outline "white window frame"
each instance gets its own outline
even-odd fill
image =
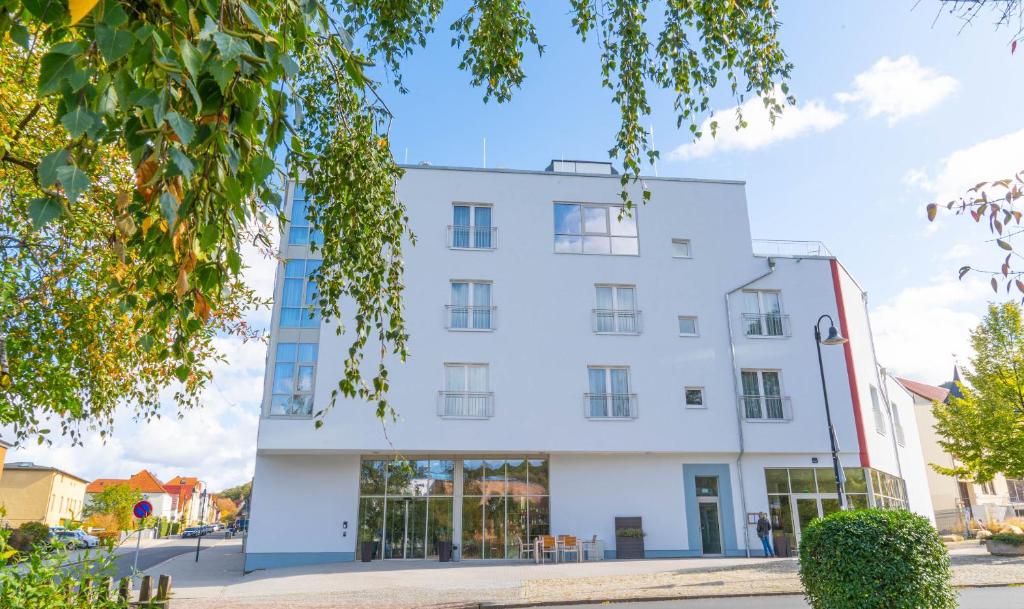
[[[280,418],[284,417],[301,418],[309,418],[313,416],[312,400],[315,400],[315,391],[318,368],[318,357],[319,345],[317,341],[294,341],[286,340],[275,343],[274,356],[274,364],[271,370],[271,397],[267,412],[267,417]],[[282,414],[273,412],[274,397],[289,394],[289,398],[304,397],[308,396],[311,400],[311,410],[309,414],[302,413],[296,414],[292,413]],[[286,363],[293,365],[291,384],[292,390],[290,394],[275,392],[277,381],[277,364]],[[300,370],[304,367],[312,367],[311,388],[307,391],[299,391],[299,380]],[[280,345],[293,345],[296,352],[295,360],[282,361],[277,358],[280,350]],[[300,359],[300,345],[313,345],[313,360]]]
[[[744,335],[749,338],[764,339],[782,339],[790,337],[789,321],[781,289],[746,289],[741,291],[743,309]],[[775,294],[779,304],[779,318],[780,334],[775,334],[766,333],[767,327],[764,319],[770,314],[765,305],[765,294]],[[746,310],[747,298],[748,293],[756,295],[757,301],[757,312],[761,334],[753,334],[748,332],[748,322],[745,316],[751,314]]]
[[[497,235],[495,219],[494,205],[489,203],[457,201],[453,201],[451,207],[449,233],[447,239],[448,249],[472,251],[490,251],[497,248]],[[469,237],[467,246],[455,246],[455,236],[454,211],[456,207],[466,207],[470,208],[468,230]],[[490,209],[490,224],[487,228],[489,233],[490,247],[483,247],[477,246],[477,211],[480,207]]]
[[[591,420],[634,420],[637,416],[634,401],[633,383],[630,365],[605,365],[587,365],[588,384],[587,389],[587,395],[595,395],[590,393],[589,378],[591,369],[603,371],[605,392],[605,416],[596,416],[592,415],[590,400],[584,400],[585,417]],[[617,394],[612,391],[612,381],[611,374],[612,370],[625,370],[627,390],[625,394]],[[613,415],[614,409],[613,395],[626,395],[627,405],[628,416]]]
[[[677,317],[677,326],[678,336],[683,337],[700,337],[700,328],[698,318],[698,316],[692,315],[681,315]],[[684,333],[678,324],[684,320],[692,320],[694,325],[694,333]]]
[[[898,445],[906,447],[905,433],[899,413],[898,406],[895,402],[890,402],[889,406],[890,406],[894,435]]]
[[[495,318],[496,308],[493,304],[494,300],[494,282],[490,280],[462,279],[451,279],[449,283],[449,302],[446,317],[446,326],[449,331],[466,332],[493,332],[495,328]],[[490,303],[490,310],[488,316],[489,326],[485,328],[472,327],[472,320],[476,319],[473,314],[475,305],[475,285],[489,285]],[[467,316],[469,327],[454,327],[452,320],[455,305],[452,301],[453,289],[454,284],[466,284],[468,293]]]
[[[883,436],[887,436],[887,428],[883,411],[881,405],[881,400],[878,388],[872,384],[869,387],[869,392],[872,405],[872,412],[874,420],[876,433]]]
[[[672,258],[677,259],[693,259],[693,250],[692,241],[687,238],[674,238],[671,240],[672,246]],[[686,255],[678,255],[676,245],[685,246],[686,248]]]
[[[621,284],[599,283],[594,285],[595,304],[594,313],[595,317],[593,324],[595,334],[606,335],[639,335],[641,331],[641,314],[637,304],[639,300],[637,286],[633,284]],[[612,309],[598,309],[598,295],[600,289],[610,289],[612,293]],[[598,330],[599,324],[597,320],[600,315],[599,311],[607,311],[611,313],[613,329],[606,331]],[[631,309],[620,306],[619,290],[632,290],[633,296],[633,301]],[[629,326],[620,318],[631,318],[633,329],[622,329]]]
[[[618,222],[618,214],[625,207],[621,204],[611,203],[602,203],[555,200],[552,210],[556,210],[558,205],[570,205],[579,207],[580,223],[580,233],[557,233],[558,226],[554,226],[553,253],[560,254],[598,255],[613,256],[640,256],[638,211],[635,205],[631,211],[636,229],[636,235],[618,235],[612,234],[612,222]],[[605,219],[606,230],[602,232],[586,230],[585,209],[604,209]],[[609,252],[590,252],[584,251],[584,237],[607,237],[609,241]],[[634,239],[636,242],[636,253],[615,253],[612,249],[611,238]],[[579,237],[580,241],[579,251],[560,251],[556,248],[559,236]],[[616,212],[614,219],[611,212],[614,208]]]
[[[757,418],[748,417],[746,411],[746,403],[742,404],[743,410],[743,417],[745,421],[761,423],[785,423],[791,421],[793,417],[790,407],[787,403],[789,399],[785,389],[783,374],[780,368],[742,368],[741,373],[741,391],[743,391],[742,382],[742,373],[755,373],[757,378],[759,405],[761,417]],[[779,391],[778,396],[765,394],[764,373],[773,373],[777,375]],[[767,398],[776,398],[780,400],[783,417],[768,417],[768,407]],[[739,396],[739,400],[744,401],[748,396],[744,394]]]
[[[683,404],[686,409],[707,409],[707,395],[706,388],[702,386],[685,386],[683,394]],[[691,391],[699,391],[701,398],[701,404],[695,405],[689,403],[687,394]]]
[[[315,302],[309,303],[306,299],[311,281],[310,263],[320,264],[321,260],[310,258],[293,258],[283,261],[281,288],[281,319],[278,325],[282,328],[307,329],[319,329],[321,322],[321,314],[319,305]],[[300,306],[284,305],[284,291],[288,281],[301,280]],[[303,274],[301,278],[287,276],[287,268],[289,263],[303,261]],[[284,323],[284,314],[286,310],[295,310],[299,310],[299,324],[293,325]],[[309,314],[312,309],[316,314],[310,319]],[[304,325],[308,323],[313,325]]]
[[[442,389],[440,393],[438,406],[439,410],[438,415],[443,418],[450,419],[485,419],[493,416],[493,393],[490,387],[490,368],[489,363],[473,362],[444,362],[442,369]],[[454,396],[448,397],[448,393],[463,393],[465,401],[471,398],[468,394],[475,393],[484,394],[482,406],[483,412],[473,413],[452,414],[446,410],[446,401],[452,399],[458,399]],[[471,369],[484,369],[484,389],[469,389],[469,373]],[[449,370],[461,368],[463,377],[462,389],[448,389]]]

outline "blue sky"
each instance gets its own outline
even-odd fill
[[[880,361],[898,372],[934,384],[947,379],[956,353],[962,361],[969,356],[965,337],[994,295],[980,279],[957,282],[956,269],[965,263],[997,267],[1001,257],[984,242],[987,230],[950,217],[930,226],[923,215],[926,202],[953,195],[981,180],[1005,177],[1024,167],[1024,117],[1019,110],[1024,91],[1024,53],[1009,54],[1009,30],[994,31],[988,15],[960,33],[961,23],[954,16],[938,14],[935,0],[820,2],[806,0],[782,3],[782,43],[794,65],[792,89],[799,102],[772,128],[751,113],[751,127],[741,132],[721,131],[718,139],[692,146],[687,131],[676,130],[671,93],[652,93],[654,140],[661,152],[660,176],[745,179],[753,235],[758,238],[822,240],[868,290]],[[571,32],[567,1],[547,0],[529,3],[546,53],[527,52],[525,83],[508,104],[482,103],[482,92],[468,87],[469,76],[457,69],[460,52],[449,46],[448,24],[461,14],[465,1],[451,1],[428,45],[405,63],[406,96],[382,88],[395,117],[391,140],[399,161],[480,167],[483,139],[487,140],[487,166],[542,169],[553,157],[605,160],[619,122],[608,91],[601,88],[596,39],[583,44]],[[159,422],[141,426],[122,413],[114,437],[105,445],[87,434],[85,447],[34,447],[13,451],[8,460],[28,459],[68,469],[84,477],[125,476],[146,466],[165,480],[177,474],[201,476],[215,489],[245,480],[252,472],[258,411],[266,347],[225,339],[221,342],[230,363],[218,367],[203,409],[178,420],[171,411]],[[273,263],[249,255],[251,281],[266,294],[272,289]],[[735,102],[724,96],[714,100],[724,119]],[[267,312],[255,312],[252,321],[266,325]]]

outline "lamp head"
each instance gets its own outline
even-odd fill
[[[830,325],[826,338],[821,341],[823,345],[839,345],[848,342],[848,339],[842,336],[834,325]]]

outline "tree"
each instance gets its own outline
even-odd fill
[[[246,499],[251,491],[252,482],[251,480],[244,483],[224,490],[216,493],[217,497],[229,499],[237,503],[238,502]]]
[[[99,493],[93,495],[89,503],[85,508],[84,515],[89,516],[97,514],[106,514],[114,517],[121,531],[131,530],[134,518],[133,511],[133,506],[144,498],[141,493],[124,484],[110,485]]]
[[[23,72],[34,76],[30,102],[9,113],[15,127],[4,129],[0,166],[28,184],[9,197],[20,202],[0,234],[4,244],[43,240],[80,249],[88,262],[104,258],[114,269],[100,294],[130,311],[124,350],[102,353],[117,360],[153,357],[152,385],[160,388],[179,381],[178,405],[190,406],[208,378],[207,362],[217,355],[207,343],[211,332],[237,320],[237,308],[252,301],[244,282],[240,248],[245,241],[270,246],[272,218],[281,219],[280,181],[307,175],[311,221],[326,237],[317,248],[324,261],[314,278],[324,319],[350,319],[351,344],[330,404],[340,395],[375,403],[379,417],[388,413],[386,354],[405,360],[407,336],[402,307],[402,243],[412,237],[394,185],[401,174],[388,145],[390,113],[371,72],[382,72],[402,92],[401,63],[433,33],[444,0],[69,0],[0,0],[0,33],[6,46],[21,45]],[[658,158],[643,129],[651,86],[674,92],[678,125],[686,123],[695,138],[717,90],[739,103],[751,95],[761,99],[773,119],[792,98],[786,88],[791,68],[779,44],[775,0],[668,1],[651,26],[649,0],[568,0],[572,26],[583,41],[597,36],[603,81],[621,118],[609,154],[622,162],[621,194],[629,214],[634,194],[650,197],[637,178],[643,161]],[[452,44],[464,50],[459,66],[488,101],[506,102],[525,79],[522,63],[527,49],[544,52],[523,0],[471,0],[468,10],[450,25]],[[34,330],[26,312],[0,310],[0,335],[9,334],[0,410],[23,412],[19,436],[47,431],[37,423],[38,403],[65,404],[73,388],[54,391],[47,402],[35,400],[37,380],[25,335],[51,350],[49,333]],[[56,412],[63,420],[108,421],[112,401],[139,401],[127,386],[76,388],[86,396],[82,408]],[[26,262],[4,274],[3,291],[35,300],[15,278],[28,267],[43,282],[79,273],[73,265],[61,262],[55,268],[38,269]],[[34,133],[18,127],[37,118],[57,136],[49,145],[26,149],[21,142]],[[98,151],[124,151],[128,179],[109,179]],[[88,205],[98,206],[95,229],[84,236],[73,232]],[[9,229],[30,223],[36,231],[28,238]],[[363,362],[367,353],[380,355],[375,367]],[[275,166],[278,155],[286,160],[286,170]],[[319,427],[327,410],[315,414]],[[118,307],[103,310],[117,317]]]
[[[974,352],[964,376],[967,382],[959,386],[961,398],[954,392],[946,404],[934,404],[933,411],[937,420],[935,428],[942,438],[939,444],[958,461],[956,467],[932,466],[939,472],[984,482],[1001,473],[1014,478],[1024,477],[1024,323],[1019,305],[1012,303],[992,304],[979,326],[972,331],[971,340]]]

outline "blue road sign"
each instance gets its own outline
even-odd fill
[[[151,503],[145,500],[142,500],[135,504],[133,508],[133,512],[135,516],[140,519],[148,517],[153,511],[153,507]]]

